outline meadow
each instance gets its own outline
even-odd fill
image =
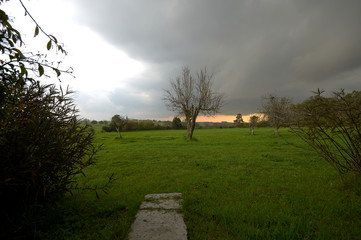
[[[183,196],[183,212],[189,239],[317,239],[359,239],[361,235],[361,190],[347,178],[342,180],[335,170],[327,163],[316,155],[308,146],[286,129],[280,129],[280,137],[274,137],[272,128],[257,128],[253,137],[248,129],[243,128],[221,129],[196,129],[194,133],[195,140],[185,140],[186,130],[161,130],[130,132],[123,133],[123,139],[119,139],[116,133],[100,133],[100,126],[96,126],[96,144],[103,144],[102,150],[97,154],[98,162],[86,170],[86,176],[78,178],[79,186],[100,186],[106,182],[108,177],[114,173],[115,180],[107,189],[108,195],[99,191],[99,200],[92,191],[75,191],[54,208],[46,207],[47,223],[39,223],[38,237],[45,239],[125,239],[144,196],[151,193],[181,192]]]

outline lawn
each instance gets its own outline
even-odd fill
[[[50,207],[46,209],[46,223],[39,224],[38,236],[44,239],[125,239],[140,205],[146,194],[156,193],[179,192],[183,193],[183,212],[189,239],[359,239],[361,235],[361,200],[360,193],[353,185],[343,182],[335,170],[322,160],[306,145],[286,129],[280,129],[281,137],[273,136],[273,129],[267,128],[255,129],[255,135],[251,137],[249,129],[196,129],[193,142],[185,139],[186,130],[139,131],[123,133],[123,139],[119,139],[116,133],[101,133],[98,126],[96,136],[96,142],[103,145],[103,149],[97,155],[98,163],[86,170],[86,177],[79,177],[79,185],[102,185],[107,181],[107,177],[114,173],[116,180],[108,187],[108,195],[99,191],[99,201],[93,192],[86,191],[74,192],[72,196],[68,195],[54,210]]]

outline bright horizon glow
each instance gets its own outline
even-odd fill
[[[196,122],[212,122],[216,123],[223,122],[228,122],[233,123],[236,118],[236,114],[234,115],[216,115],[212,117],[202,116],[198,116]],[[251,116],[255,115],[257,116],[261,116],[261,114],[259,113],[251,113],[253,114],[243,115],[242,116],[244,122],[249,122]],[[174,117],[174,116],[166,118],[164,118],[160,120],[167,121],[172,121]],[[181,118],[183,122],[183,118],[181,116]]]

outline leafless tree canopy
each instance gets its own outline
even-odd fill
[[[282,125],[287,124],[290,122],[291,116],[292,115],[291,106],[292,104],[290,99],[286,97],[278,97],[271,94],[263,99],[267,100],[266,101],[266,102],[262,107],[262,112],[270,123],[275,129],[275,135],[278,135],[278,130]]]
[[[165,95],[163,100],[165,100],[167,108],[172,111],[180,115],[185,117],[187,125],[187,137],[191,140],[195,125],[196,119],[200,113],[207,116],[212,116],[219,112],[222,104],[223,95],[215,92],[212,89],[212,84],[213,74],[208,74],[206,68],[199,71],[196,78],[193,77],[188,67],[184,67],[182,71],[182,75],[177,77],[175,80],[171,82],[171,90],[165,90]]]

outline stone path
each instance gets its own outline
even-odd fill
[[[187,240],[187,233],[186,228],[181,211],[182,208],[180,203],[182,195],[181,193],[164,193],[160,194],[150,194],[145,196],[145,201],[142,202],[140,209],[132,226],[132,229],[128,237],[129,240]]]

